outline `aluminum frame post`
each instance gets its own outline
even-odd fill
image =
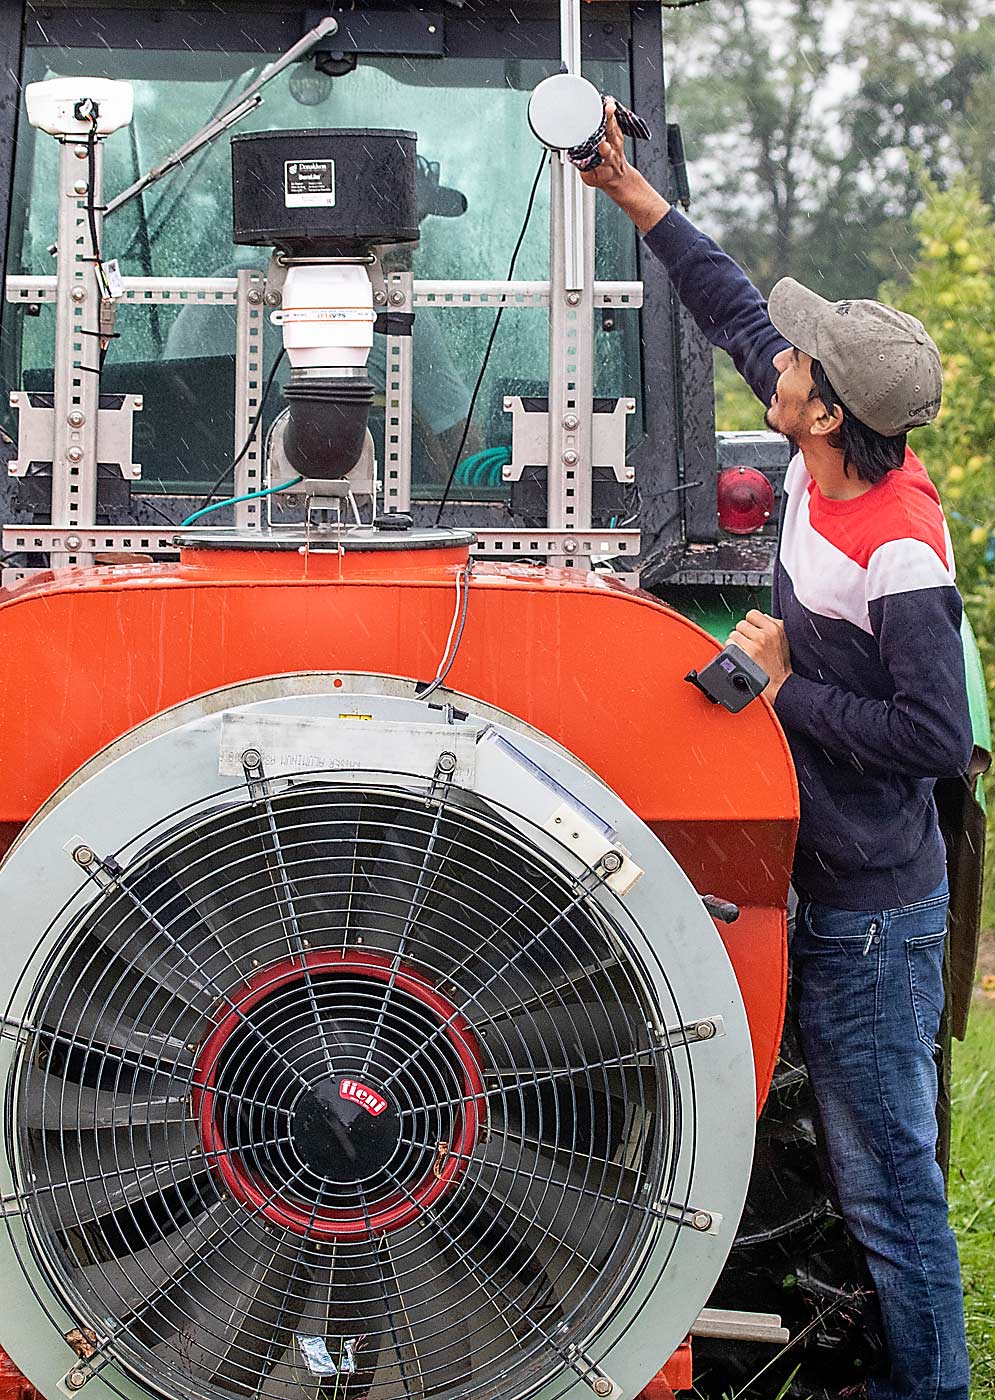
[[[98,244],[102,226],[102,140],[94,142],[94,189],[89,191],[88,144],[77,140],[61,141],[59,156],[58,253],[56,284],[56,334],[54,372],[54,416],[51,512],[51,524],[72,533],[96,524],[98,443],[100,286],[98,281],[87,206],[92,198]],[[61,550],[51,554],[52,566],[92,564],[91,555]]]
[[[261,405],[263,392],[265,277],[258,270],[242,269],[237,274],[236,313],[236,347],[233,460],[249,440],[251,425]],[[233,496],[237,497],[263,488],[263,426],[261,417],[252,434],[252,439],[234,469]],[[266,498],[240,502],[234,506],[234,525],[241,529],[260,529],[264,521],[263,506]]]
[[[406,333],[386,335],[386,359],[382,498],[384,511],[388,513],[407,513],[411,507],[411,476],[413,393],[413,346],[412,327],[408,326]],[[413,314],[415,301],[414,282],[410,271],[388,274],[386,314]]]
[[[548,414],[547,527],[554,530],[589,530],[591,525],[593,409],[594,241],[595,191],[583,184],[576,169],[561,155],[554,155],[551,162],[549,375]],[[568,72],[580,73],[580,0],[560,0],[561,54]]]

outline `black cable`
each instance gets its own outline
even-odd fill
[[[224,469],[201,502],[198,510],[210,505],[229,473],[233,472],[250,448],[262,417],[270,390],[275,379],[277,371],[285,356],[285,348],[281,348],[270,370],[264,385],[259,406],[251,423],[247,437],[241,448],[230,463],[226,465]]]
[[[474,410],[505,305],[501,304],[497,311],[488,340],[481,365],[472,394],[461,437],[436,515],[435,526],[440,524],[466,443]],[[517,258],[525,238],[548,153],[543,150],[530,194],[523,222],[510,261],[506,281],[512,281]]]
[[[96,226],[95,182],[96,174],[96,146],[98,126],[98,119],[95,112],[91,119],[92,123],[87,144],[87,212],[91,243],[92,260],[95,267],[101,302],[106,294],[107,289],[106,278],[103,270],[101,249]],[[98,349],[97,375],[101,373],[104,367],[109,344],[103,342]],[[98,303],[98,329],[102,312]]]

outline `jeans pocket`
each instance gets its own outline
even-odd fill
[[[805,910],[804,924],[807,931],[817,943],[833,943],[868,951],[881,933],[883,918],[881,912],[838,910],[810,903]]]
[[[919,1039],[933,1053],[936,1049],[936,1041],[944,1004],[943,973],[943,960],[946,931],[942,931],[907,939],[905,945],[909,974],[911,1000]]]

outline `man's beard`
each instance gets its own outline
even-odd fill
[[[764,417],[764,424],[767,429],[783,436],[788,436],[778,426],[771,421],[771,417],[772,405],[765,410]]]

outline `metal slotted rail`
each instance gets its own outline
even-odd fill
[[[175,816],[132,858],[77,854],[93,883],[58,939],[45,938],[21,981],[30,988],[6,1090],[14,1211],[25,1222],[32,1259],[96,1349],[77,1379],[122,1367],[150,1389],[173,1396],[404,1400],[449,1393],[470,1397],[526,1395],[564,1371],[564,1388],[588,1367],[582,1349],[628,1298],[661,1231],[687,1212],[687,1168],[677,1166],[694,1103],[676,1070],[688,1042],[659,1029],[681,1025],[677,1005],[662,1003],[646,973],[647,944],[619,901],[605,898],[594,872],[574,879],[497,810],[456,787],[308,778],[251,785]]]

